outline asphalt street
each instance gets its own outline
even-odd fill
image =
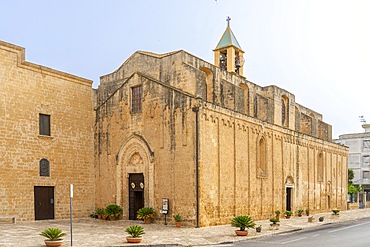
[[[370,217],[356,220],[339,223],[332,223],[323,225],[319,227],[305,229],[303,230],[280,234],[263,238],[238,242],[229,245],[227,246],[241,247],[246,246],[261,247],[270,246],[303,247],[321,246],[330,247],[336,247],[340,246],[351,247],[366,247],[370,246]]]

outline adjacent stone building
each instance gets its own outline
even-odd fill
[[[228,25],[214,52],[216,58],[213,65],[183,50],[162,54],[138,51],[130,57],[114,72],[102,77],[97,93],[95,133],[96,187],[97,206],[102,206],[111,203],[121,204],[128,219],[135,219],[137,209],[147,205],[161,211],[163,197],[169,199],[170,215],[180,213],[190,225],[203,226],[229,223],[233,216],[243,214],[259,219],[272,217],[274,211],[309,209],[314,212],[328,211],[334,208],[346,210],[347,184],[347,148],[331,141],[331,126],[322,121],[322,115],[297,103],[293,94],[276,86],[261,87],[243,77],[243,51]],[[165,217],[158,213],[158,219]]]
[[[0,216],[18,216],[20,220],[54,219],[69,218],[69,185],[74,183],[74,211],[76,217],[86,216],[95,209],[95,176],[93,154],[94,148],[92,98],[91,81],[25,61],[25,53],[24,48],[0,41],[0,198]]]
[[[24,48],[0,42],[0,131],[3,137],[0,142],[0,215],[17,215],[23,220],[69,217],[69,184],[74,184],[74,217],[86,216],[97,207],[104,207],[115,202],[124,209],[124,219],[135,219],[137,210],[144,206],[154,207],[159,221],[165,217],[161,213],[163,199],[168,199],[169,218],[178,213],[182,215],[188,225],[202,226],[228,224],[233,216],[244,214],[257,219],[270,218],[275,211],[306,209],[316,212],[346,208],[347,182],[347,148],[331,141],[331,126],[322,121],[322,115],[295,102],[295,95],[276,86],[261,87],[243,76],[244,53],[228,25],[214,51],[215,59],[213,65],[183,50],[162,54],[139,51],[130,56],[116,71],[102,77],[98,90],[91,90],[91,81],[24,61]],[[39,212],[49,212],[45,216]]]

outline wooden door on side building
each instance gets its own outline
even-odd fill
[[[48,186],[35,186],[34,189],[34,202],[35,220],[39,220],[54,219],[54,187]]]
[[[137,218],[137,212],[140,208],[144,207],[144,177],[142,173],[131,173],[133,174],[129,174],[129,219],[132,220],[136,220]]]

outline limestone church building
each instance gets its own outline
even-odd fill
[[[0,216],[15,215],[24,221],[69,218],[69,185],[74,184],[74,217],[86,217],[98,207],[116,203],[124,209],[123,219],[136,219],[136,211],[143,206],[153,207],[157,213],[157,222],[165,217],[161,212],[163,199],[168,199],[170,221],[174,214],[181,213],[187,225],[198,226],[228,224],[234,215],[248,215],[256,219],[268,219],[276,211],[308,209],[315,213],[335,209],[346,210],[348,148],[332,142],[331,126],[324,122],[321,114],[297,103],[294,94],[274,85],[262,87],[248,80],[243,73],[244,52],[228,25],[214,51],[214,62],[210,63],[183,50],[162,54],[138,51],[133,54],[118,68],[111,73],[101,77],[98,89],[91,89],[92,81],[25,61],[25,48],[0,41]]]

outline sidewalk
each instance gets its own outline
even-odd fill
[[[124,238],[128,235],[123,231],[128,225],[139,224],[143,226],[146,233],[143,236],[143,241],[139,244],[134,245],[147,246],[202,246],[234,242],[259,237],[298,230],[311,227],[318,227],[323,224],[339,222],[362,218],[366,217],[370,217],[370,209],[355,209],[357,210],[341,211],[339,217],[331,218],[331,212],[323,213],[314,215],[315,219],[314,223],[308,223],[307,216],[299,217],[295,216],[290,219],[280,219],[280,230],[269,230],[269,226],[270,222],[268,220],[256,221],[256,225],[262,225],[262,233],[256,233],[254,229],[249,229],[249,235],[246,237],[237,237],[234,232],[237,229],[228,225],[205,227],[201,228],[187,227],[176,228],[174,225],[152,224],[146,225],[141,221],[106,221],[89,218],[74,219],[73,224],[73,246],[87,246],[91,247],[108,246],[133,246],[133,244],[128,244]],[[44,246],[43,237],[38,234],[48,227],[56,227],[61,229],[67,233],[65,240],[64,246],[71,246],[69,228],[69,220],[47,220],[45,221],[21,222],[14,224],[10,222],[0,221],[0,247],[22,246],[33,247],[39,247]],[[318,222],[318,218],[323,215],[325,216],[324,222]]]

